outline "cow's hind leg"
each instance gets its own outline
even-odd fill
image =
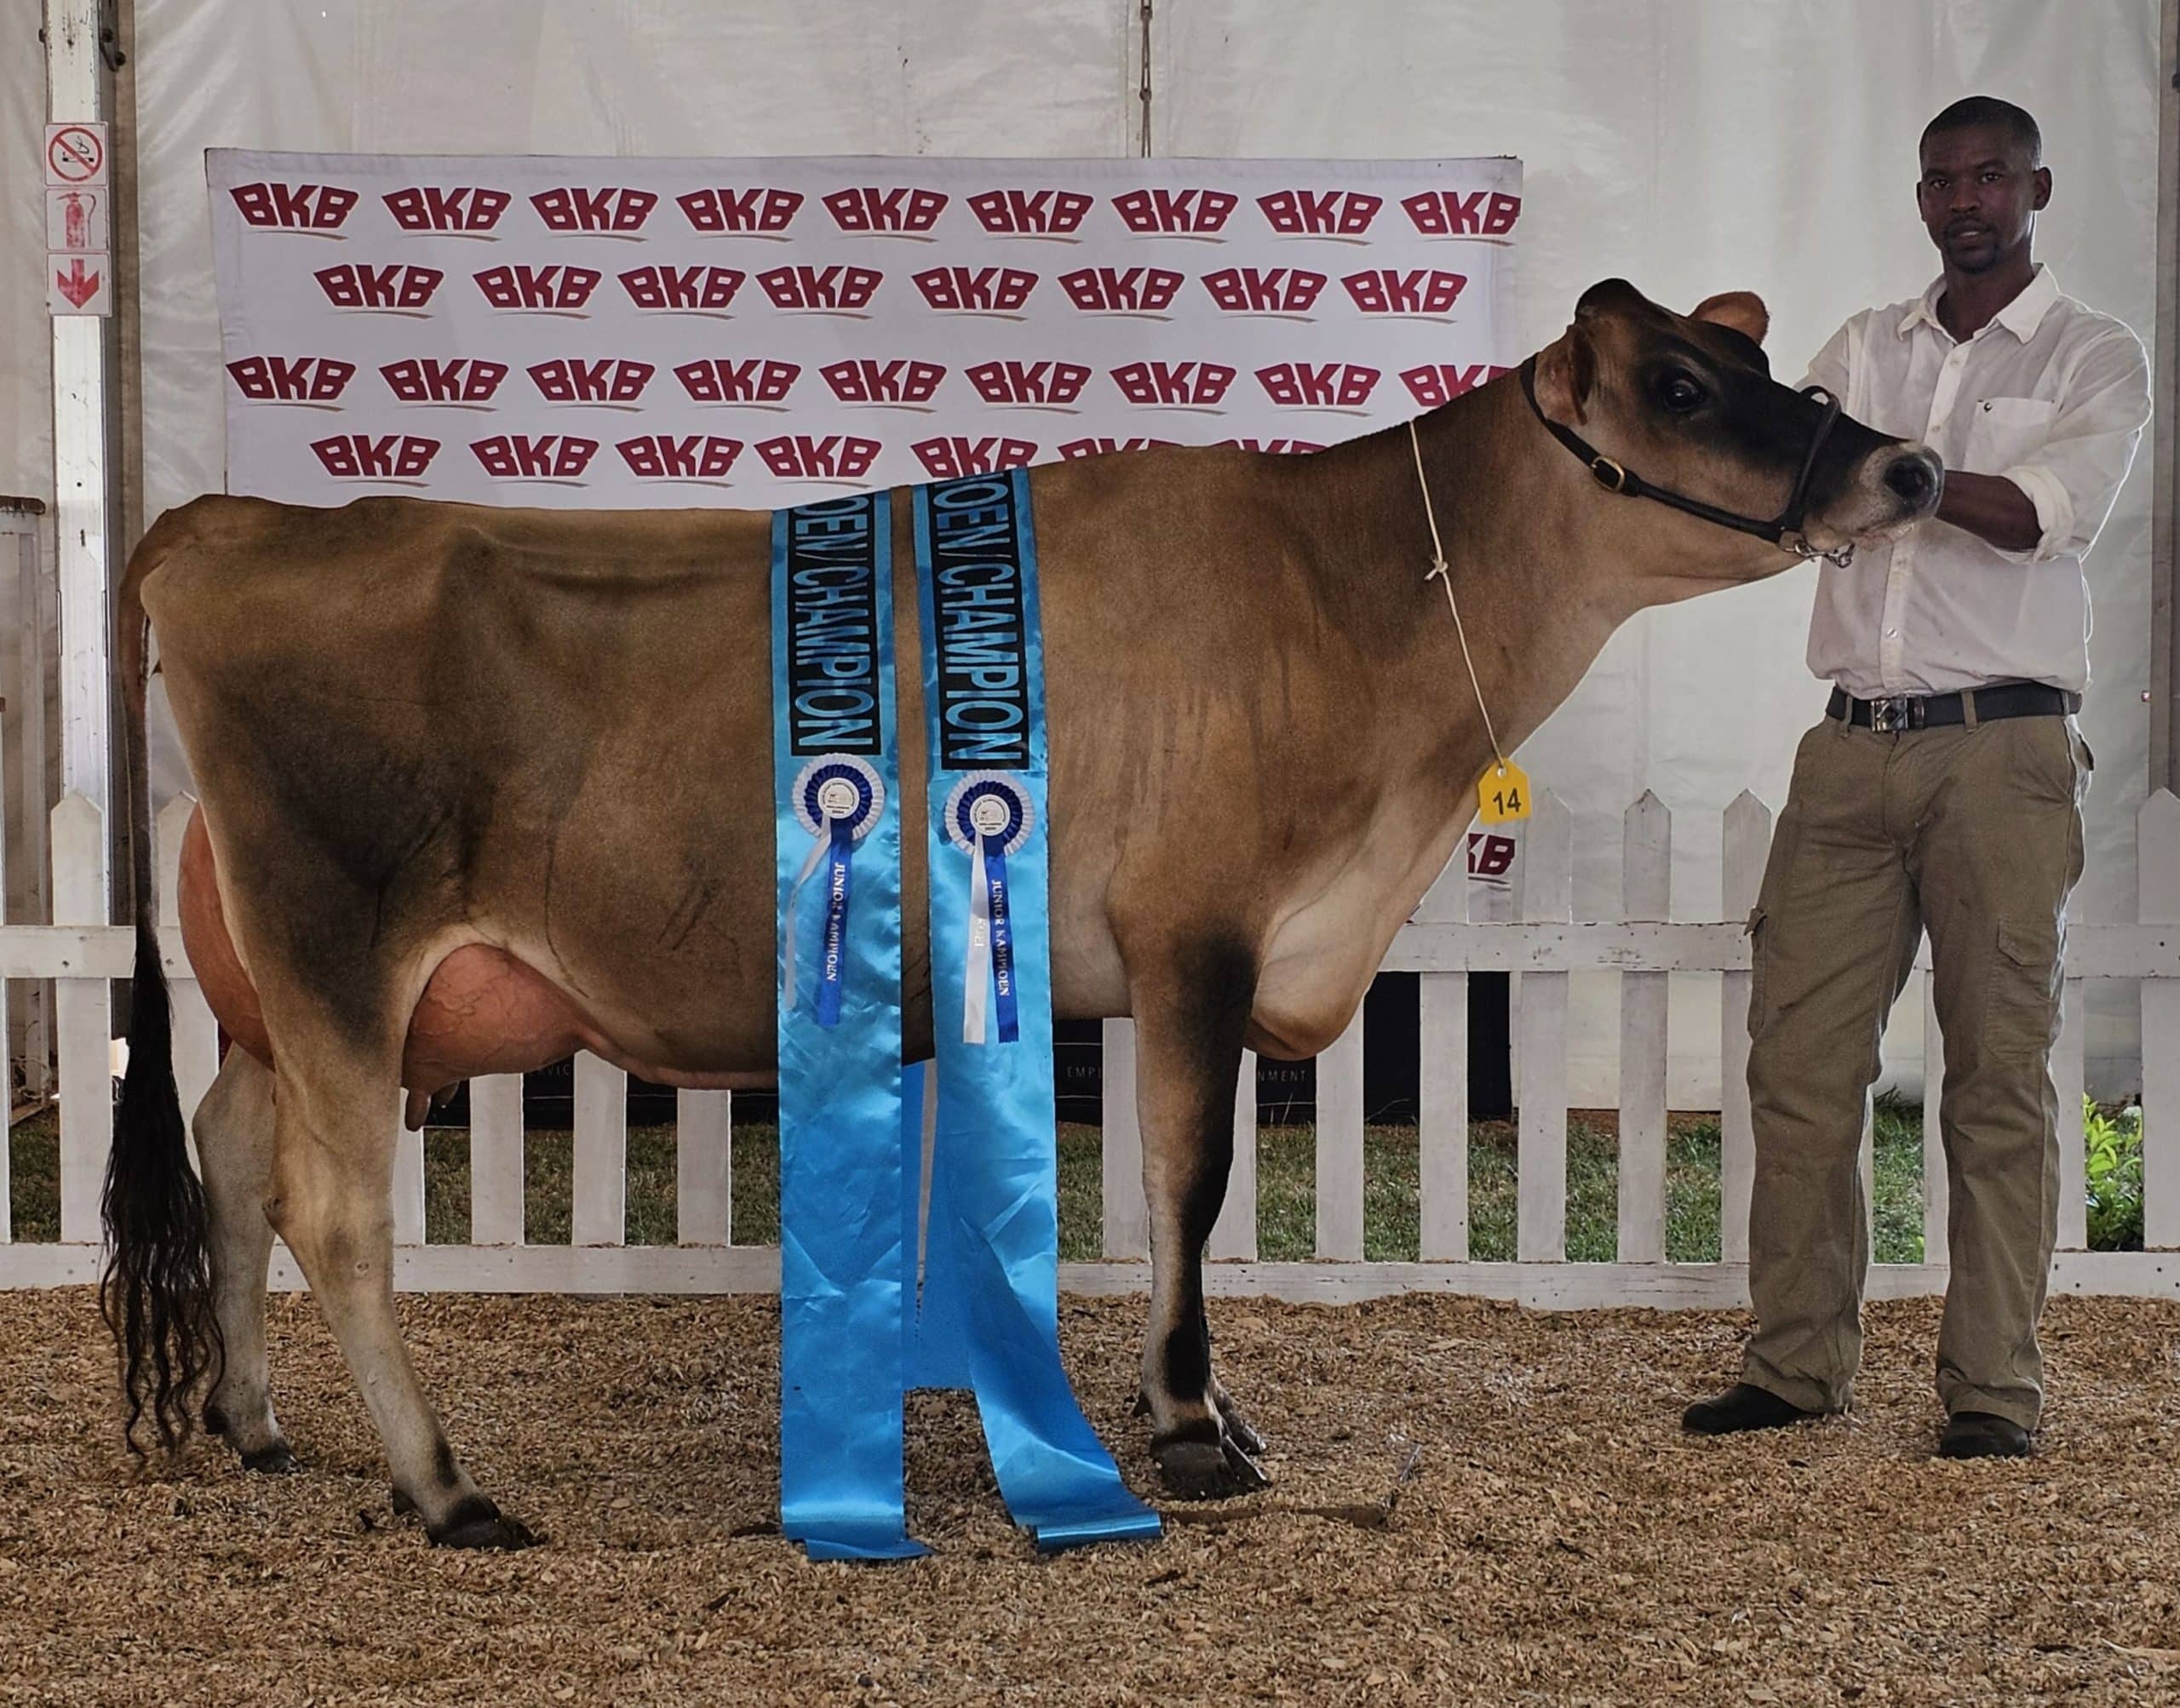
[[[1131,1006],[1138,1024],[1139,1111],[1152,1240],[1153,1286],[1143,1364],[1143,1396],[1152,1420],[1154,1454],[1168,1493],[1188,1499],[1220,1498],[1265,1487],[1269,1482],[1251,1455],[1263,1447],[1212,1373],[1202,1268],[1204,1248],[1222,1204],[1231,1169],[1237,1078],[1257,973],[1254,954],[1238,940],[1202,943],[1148,959],[1156,964],[1131,980]]]
[[[273,1231],[267,1212],[274,1146],[274,1104],[272,1071],[240,1047],[231,1047],[192,1123],[209,1207],[215,1310],[225,1350],[220,1376],[206,1407],[206,1427],[234,1447],[247,1470],[265,1472],[293,1471],[298,1464],[278,1426],[271,1401],[265,1318],[267,1274]]]
[[[330,1322],[386,1447],[394,1489],[422,1518],[433,1542],[463,1547],[522,1547],[536,1540],[525,1526],[504,1517],[456,1460],[413,1368],[393,1304],[391,1186],[398,1108],[399,1038],[360,1043],[354,1027],[305,1008],[303,1023],[284,1025],[268,1000],[266,1017],[274,1044],[278,1092],[271,1219],[297,1258]]]

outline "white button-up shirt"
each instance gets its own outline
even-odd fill
[[[2149,413],[2148,363],[2142,342],[2126,325],[2062,295],[2049,268],[2039,266],[2028,286],[1969,340],[1957,341],[1936,319],[1942,278],[1916,301],[1865,311],[1848,321],[1813,361],[1806,381],[1833,391],[1847,413],[1883,433],[1928,443],[1949,469],[2005,477],[2033,502],[2042,536],[2029,552],[2007,552],[1935,519],[1918,524],[1890,547],[1862,547],[1850,566],[1821,569],[1807,656],[1810,670],[1859,697],[1948,692],[2009,680],[2032,680],[2080,692],[2087,685],[2090,599],[2081,563],[2108,515]]]

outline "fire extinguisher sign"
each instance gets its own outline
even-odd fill
[[[60,254],[82,254],[110,249],[109,190],[98,188],[49,188],[47,192],[47,249]]]

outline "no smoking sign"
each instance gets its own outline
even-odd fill
[[[108,182],[109,158],[106,126],[102,123],[71,123],[46,125],[44,156],[47,183],[54,186],[104,186]]]

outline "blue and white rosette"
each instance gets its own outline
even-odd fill
[[[790,890],[786,912],[787,951],[782,957],[782,1012],[792,1012],[796,1000],[800,896],[822,863],[826,868],[824,924],[820,941],[819,976],[814,1003],[817,1023],[829,1029],[840,1023],[854,847],[877,825],[885,806],[885,787],[875,766],[858,756],[835,754],[812,759],[797,776],[792,795],[796,820],[813,838],[812,847]]]
[[[1019,1040],[1018,994],[1010,912],[1007,859],[1021,850],[1035,828],[1035,810],[1027,791],[1017,779],[1002,773],[982,771],[963,776],[945,802],[944,824],[948,839],[971,856],[962,1037],[965,1043],[980,1046],[987,1042],[987,1004],[995,996],[998,1040],[1009,1044]]]

